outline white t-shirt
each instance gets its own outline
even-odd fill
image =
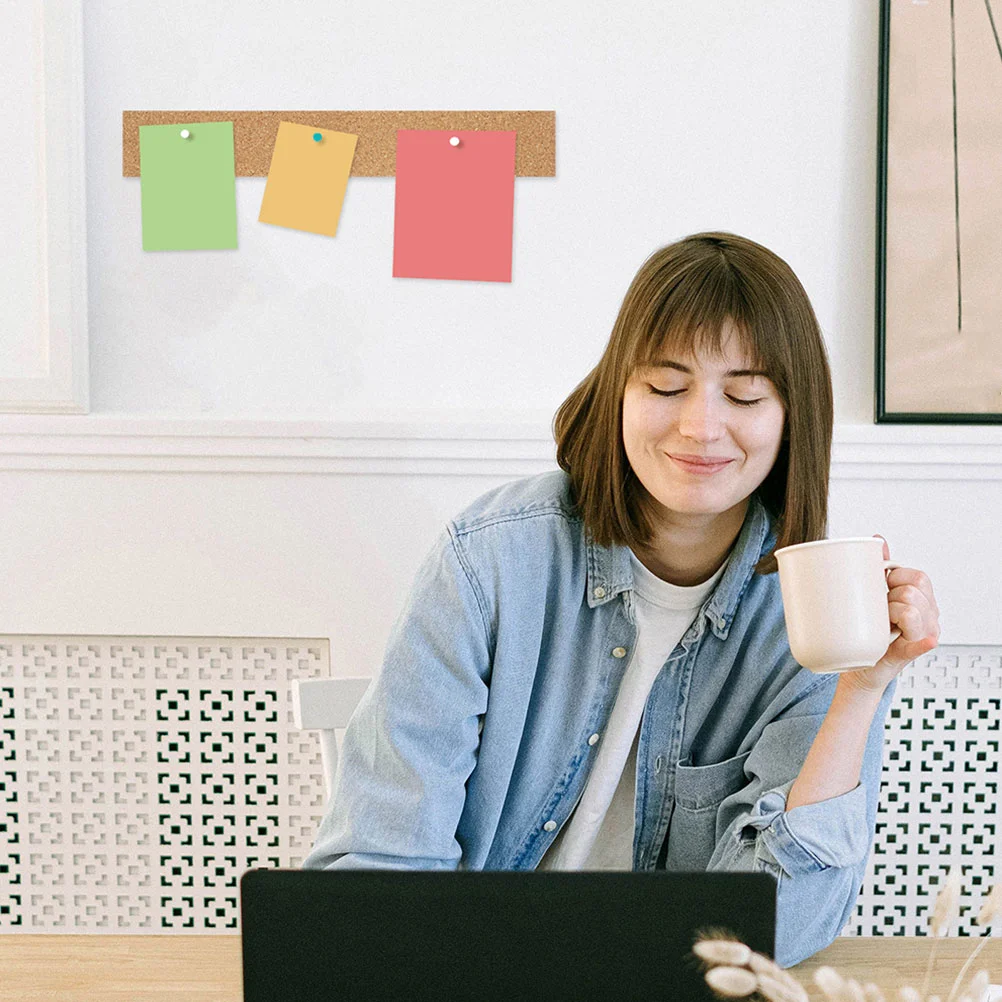
[[[636,759],[640,721],[651,689],[663,665],[726,569],[727,561],[705,582],[692,586],[677,586],[663,580],[646,568],[632,552],[637,639],[604,734],[600,735],[596,761],[576,808],[541,860],[538,870],[632,870],[635,821]]]

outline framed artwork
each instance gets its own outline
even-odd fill
[[[1002,424],[1002,0],[882,0],[880,36],[876,301],[876,423]]]

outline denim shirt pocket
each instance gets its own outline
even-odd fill
[[[672,870],[704,870],[715,849],[717,810],[723,800],[747,784],[744,768],[750,751],[718,763],[696,766],[686,762],[679,762],[676,768],[675,785],[675,807],[669,832],[669,843],[666,858],[666,868]]]

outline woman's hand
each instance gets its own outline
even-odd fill
[[[902,632],[890,645],[884,655],[873,667],[842,673],[838,682],[849,688],[878,694],[913,660],[937,646],[940,633],[939,611],[929,578],[923,571],[899,566],[887,572],[889,621]],[[885,561],[890,559],[888,543],[883,541],[883,554]]]

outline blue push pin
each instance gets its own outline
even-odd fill
[[[313,137],[314,141],[319,142],[320,142],[322,138],[322,134],[319,132],[314,132]]]

